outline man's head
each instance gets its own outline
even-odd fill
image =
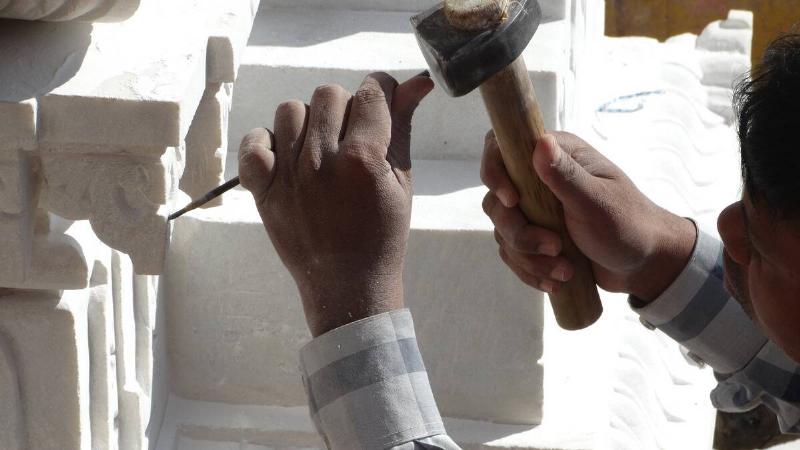
[[[725,245],[726,285],[763,327],[768,336],[796,360],[800,359],[800,34],[789,34],[773,42],[767,49],[760,65],[754,69],[751,76],[737,87],[734,102],[738,113],[744,185],[743,199],[725,209],[719,217],[718,227]]]

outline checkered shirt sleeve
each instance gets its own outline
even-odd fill
[[[800,433],[800,366],[764,336],[735,299],[725,289],[723,283],[722,243],[700,229],[693,254],[684,270],[659,298],[641,308],[634,307],[645,325],[659,329],[687,349],[692,359],[709,364],[715,371],[720,384],[711,392],[711,400],[716,408],[726,411],[744,411],[761,404],[768,406],[777,416],[783,432]]]
[[[302,377],[309,401],[310,414],[327,447],[333,450],[378,450],[387,449],[410,450],[448,450],[460,448],[447,436],[431,390],[426,370],[417,345],[411,314],[406,308],[374,316],[342,326],[314,339],[300,351],[300,361]]]

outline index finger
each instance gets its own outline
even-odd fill
[[[484,150],[482,157],[480,174],[482,182],[498,197],[505,207],[510,208],[515,206],[519,200],[519,196],[518,192],[510,178],[504,164],[498,143],[492,129],[486,135],[485,139]]]
[[[348,120],[347,129],[344,139],[346,143],[364,143],[377,144],[387,150],[391,139],[391,117],[390,108],[393,92],[398,82],[387,73],[377,72],[369,75],[364,79],[360,87],[353,96],[351,108]]]

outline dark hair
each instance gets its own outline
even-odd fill
[[[750,78],[741,81],[735,89],[734,104],[738,117],[738,133],[741,146],[742,175],[748,194],[754,203],[763,203],[769,213],[778,219],[795,219],[800,217],[800,33],[792,33],[783,36],[772,42],[766,50],[761,63],[752,70]]]

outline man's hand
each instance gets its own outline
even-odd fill
[[[263,129],[252,130],[243,140],[239,155],[239,172],[242,185],[251,192],[273,245],[295,280],[302,299],[307,322],[314,336],[355,320],[403,306],[402,268],[409,230],[411,204],[410,141],[411,119],[415,108],[434,86],[428,77],[416,77],[400,85],[386,73],[375,73],[366,77],[354,96],[336,84],[317,87],[308,106],[296,100],[283,103],[277,108],[273,136]]]
[[[659,207],[642,194],[621,170],[580,138],[567,133],[556,133],[541,137],[534,152],[533,167],[541,179],[562,203],[568,232],[579,249],[592,261],[594,274],[599,287],[609,291],[630,293],[645,301],[652,301],[671,284],[686,264],[694,246],[696,231],[692,223]],[[557,291],[562,282],[569,280],[574,272],[571,262],[559,255],[562,243],[557,233],[531,225],[517,206],[519,196],[507,173],[494,134],[490,132],[486,139],[481,172],[482,180],[490,189],[483,202],[484,210],[493,221],[502,259],[525,283],[548,292]]]

